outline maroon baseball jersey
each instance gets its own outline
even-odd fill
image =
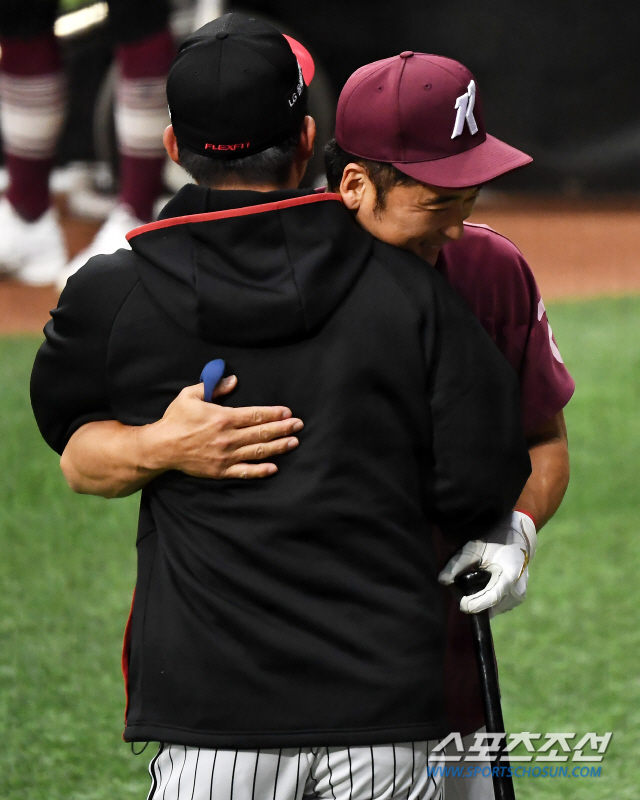
[[[575,385],[565,366],[549,325],[543,302],[531,270],[520,252],[511,241],[484,225],[465,223],[465,235],[459,241],[449,243],[442,248],[436,266],[464,299],[518,374],[522,389],[522,408],[525,433],[530,434],[544,422],[562,410],[572,396]],[[446,663],[447,706],[450,729],[467,735],[485,724],[470,626],[468,617],[461,613],[448,587],[443,593],[448,613]],[[445,565],[456,548],[436,534],[436,542],[441,568]]]
[[[519,376],[522,389],[523,423],[527,436],[565,407],[573,393],[575,385],[565,366],[549,325],[543,302],[531,270],[521,253],[511,241],[484,225],[465,223],[465,234],[459,241],[449,243],[442,248],[436,266],[465,300]]]

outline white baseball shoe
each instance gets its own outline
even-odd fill
[[[125,237],[129,231],[145,224],[132,213],[128,206],[119,204],[111,212],[91,243],[71,260],[62,271],[58,280],[58,289],[63,289],[69,277],[79,270],[93,256],[104,254],[110,254],[121,248],[131,249]]]
[[[0,273],[14,278],[25,284],[36,286],[53,284],[57,283],[67,261],[68,257],[64,236],[59,221],[56,209],[51,207],[37,220],[33,222],[26,221],[17,213],[7,198],[3,197],[0,201]]]

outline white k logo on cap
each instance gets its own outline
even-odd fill
[[[467,88],[467,92],[456,99],[455,106],[457,114],[453,131],[451,138],[453,139],[462,134],[464,127],[465,119],[469,127],[470,133],[473,135],[478,132],[478,127],[473,114],[473,110],[475,103],[476,88],[474,80],[471,80]]]

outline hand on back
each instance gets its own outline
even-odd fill
[[[204,383],[186,387],[168,407],[162,419],[148,427],[146,435],[152,434],[154,448],[163,468],[180,470],[192,476],[220,479],[240,478],[245,479],[264,478],[277,472],[276,464],[261,461],[288,452],[299,445],[299,440],[293,435],[303,428],[302,421],[293,417],[289,408],[278,406],[263,406],[236,408],[204,402]],[[230,376],[219,383],[213,394],[214,398],[231,392],[237,384],[237,377]]]

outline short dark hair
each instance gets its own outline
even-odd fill
[[[349,163],[357,163],[364,167],[376,191],[376,205],[374,211],[383,210],[386,206],[386,200],[389,190],[396,185],[408,186],[419,185],[419,181],[405,174],[389,163],[374,161],[350,154],[343,150],[333,137],[326,145],[324,153],[327,181],[329,190],[333,191],[337,190],[341,182],[344,170]]]
[[[254,185],[284,184],[289,176],[300,140],[302,125],[281,142],[256,154],[234,159],[216,159],[196,153],[178,140],[178,155],[180,164],[186,172],[200,184],[213,188],[219,188],[231,183],[239,182]]]

